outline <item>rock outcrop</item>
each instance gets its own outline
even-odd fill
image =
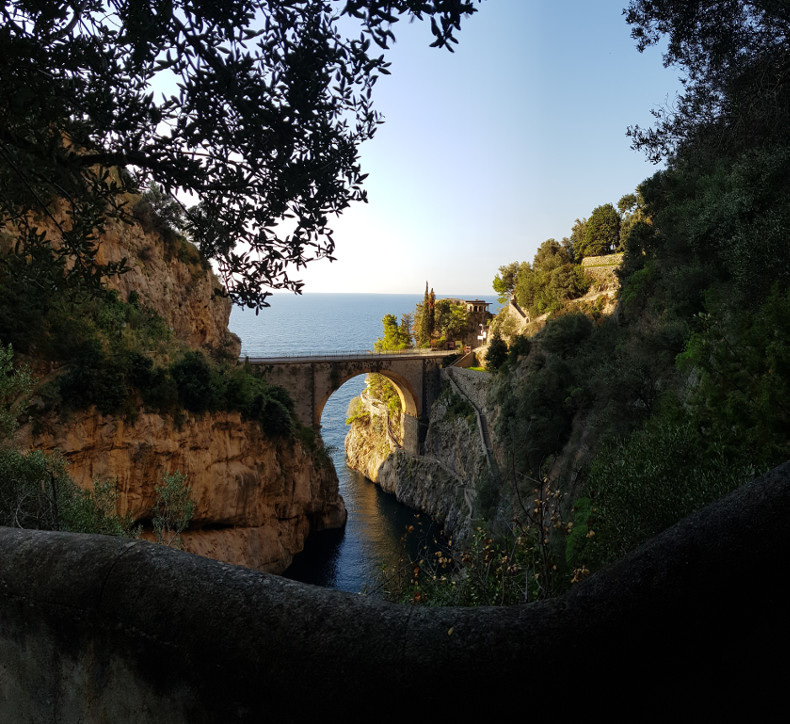
[[[182,535],[183,549],[223,561],[275,573],[285,570],[296,553],[300,551],[309,532],[344,525],[346,515],[334,468],[327,458],[308,454],[298,440],[266,437],[256,422],[243,421],[239,413],[187,414],[179,421],[156,414],[141,413],[134,423],[92,411],[72,414],[66,425],[54,422],[34,438],[27,427],[25,431],[27,444],[46,451],[59,450],[68,463],[71,476],[79,485],[89,488],[94,480],[116,479],[119,496],[119,513],[140,521],[151,521],[158,486],[166,473],[180,472],[186,476],[197,506],[189,530]]]
[[[491,476],[485,442],[481,430],[479,416],[484,409],[488,379],[485,373],[452,368],[442,371],[443,393],[432,407],[422,455],[414,455],[389,445],[386,438],[386,426],[372,408],[369,421],[354,422],[346,438],[346,448],[349,466],[361,472],[403,503],[430,515],[458,539],[470,532],[473,521],[484,514],[488,517],[492,503],[488,494]]]
[[[174,336],[195,348],[202,348],[221,353],[230,358],[238,358],[241,347],[240,340],[228,330],[228,321],[232,305],[230,299],[224,295],[222,285],[191,243],[179,237],[171,236],[167,239],[155,231],[146,232],[139,224],[126,224],[109,219],[106,231],[100,238],[97,255],[97,263],[120,262],[124,257],[129,271],[109,279],[108,286],[117,290],[123,300],[128,300],[130,293],[136,293],[141,303],[155,310],[172,328]]]
[[[379,482],[379,469],[387,458],[399,448],[387,433],[387,408],[380,401],[369,398],[366,390],[352,402],[357,412],[344,442],[348,467],[360,472],[373,482]]]
[[[67,462],[69,475],[82,487],[91,487],[95,480],[117,480],[120,512],[145,523],[152,518],[156,492],[165,474],[177,471],[187,476],[197,507],[190,528],[182,536],[184,550],[276,574],[286,569],[310,532],[343,525],[347,516],[333,465],[320,449],[309,454],[299,441],[288,437],[268,438],[256,422],[242,420],[240,413],[189,414],[183,411],[173,418],[140,410],[134,420],[102,415],[95,408],[61,417],[54,414],[37,422],[35,432],[30,425],[19,431],[18,442],[24,449],[60,450]],[[222,293],[222,285],[192,244],[166,228],[159,231],[110,219],[98,242],[96,260],[100,265],[125,259],[128,271],[107,281],[125,301],[133,297],[158,313],[172,329],[174,337],[189,346],[230,360],[238,358],[241,341],[227,329],[232,302]]]

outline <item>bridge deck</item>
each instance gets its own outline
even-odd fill
[[[360,360],[371,361],[399,359],[441,358],[457,354],[456,350],[415,350],[414,349],[390,352],[352,351],[297,353],[267,357],[252,357],[244,356],[239,358],[241,362],[249,361],[250,364],[267,364],[309,362],[349,360]]]

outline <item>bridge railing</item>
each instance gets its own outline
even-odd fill
[[[257,364],[280,361],[293,361],[305,359],[317,360],[324,359],[331,359],[388,358],[393,356],[412,357],[445,357],[458,353],[454,350],[403,349],[403,350],[380,352],[369,350],[352,350],[325,352],[290,352],[267,356],[251,356],[243,355],[239,358],[241,362],[248,361],[252,364]]]

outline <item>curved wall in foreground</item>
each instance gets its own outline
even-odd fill
[[[597,712],[638,721],[703,708],[708,714],[748,702],[754,713],[785,694],[786,657],[788,602],[784,592],[790,539],[790,462],[662,534],[627,559],[578,586],[563,598],[524,607],[473,609],[430,609],[382,604],[363,597],[321,589],[142,542],[92,536],[0,529],[0,722],[172,722],[303,721],[306,717],[397,720],[423,719],[426,714],[481,714],[484,720],[501,720],[515,709],[519,718]]]

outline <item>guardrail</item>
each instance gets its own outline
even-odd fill
[[[241,362],[248,361],[252,364],[262,364],[286,361],[294,361],[303,359],[318,360],[326,360],[370,358],[411,357],[444,357],[457,354],[457,350],[432,350],[406,349],[402,350],[381,352],[366,350],[323,352],[297,352],[274,355],[269,357],[255,357],[243,355],[239,358]]]

